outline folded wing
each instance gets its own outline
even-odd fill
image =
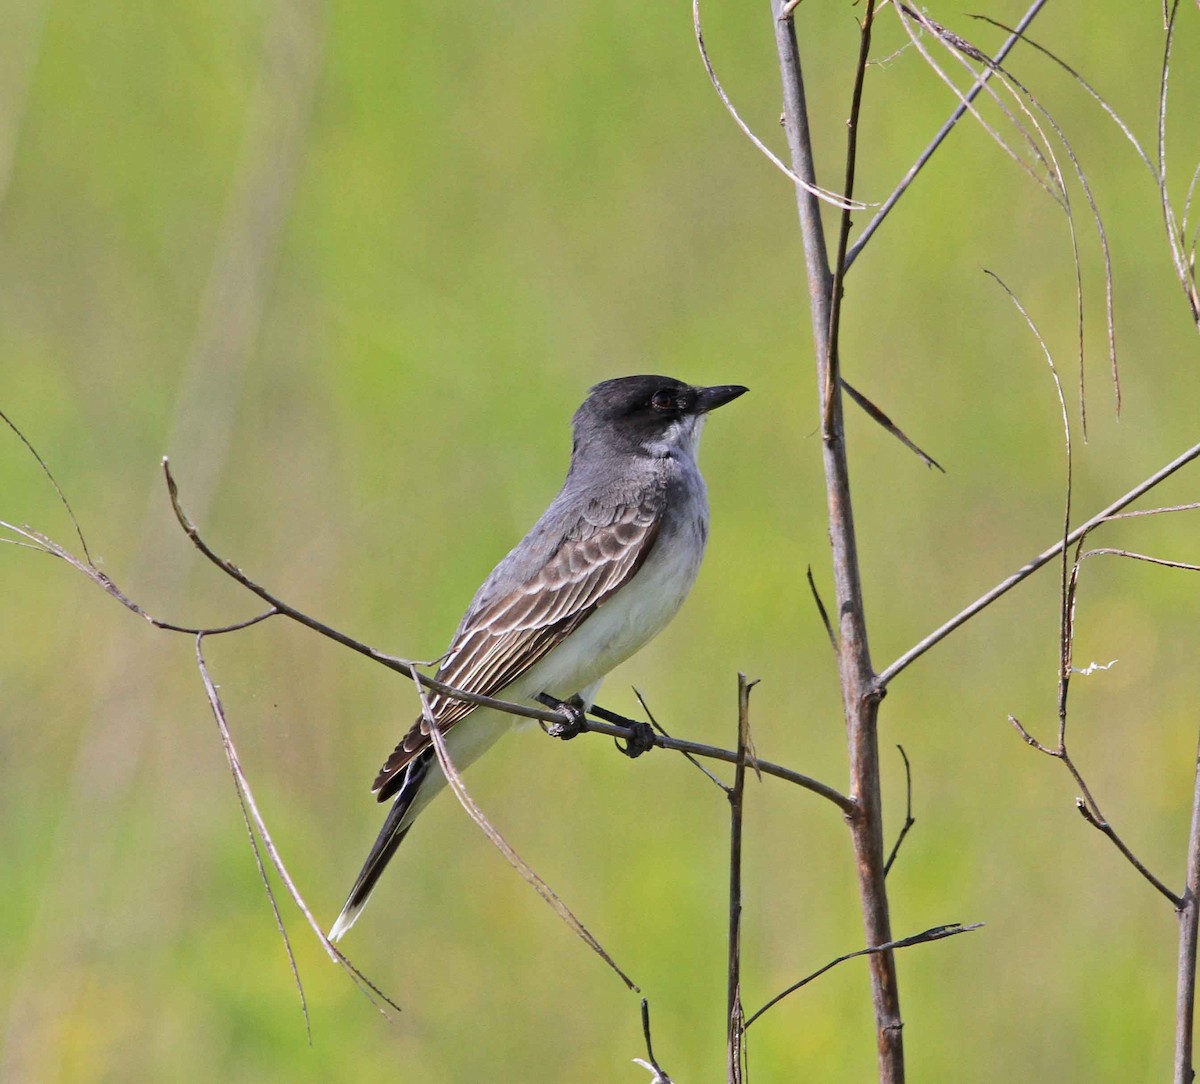
[[[661,522],[661,509],[648,504],[622,505],[600,516],[594,501],[575,528],[569,531],[540,568],[494,598],[486,589],[464,618],[436,678],[456,688],[488,696],[497,695],[566,638],[601,605],[636,576],[654,546]],[[381,769],[372,788],[383,802],[401,787],[405,767],[431,743],[424,719],[418,719]],[[443,733],[475,709],[472,704],[436,692],[430,699],[431,714]]]

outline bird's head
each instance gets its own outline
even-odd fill
[[[594,386],[574,417],[574,455],[602,452],[656,456],[685,455],[694,460],[703,425],[708,413],[745,393],[749,389],[739,385],[693,386],[669,377],[653,375],[636,375],[607,380]]]

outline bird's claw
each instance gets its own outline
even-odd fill
[[[539,702],[560,714],[562,720],[551,723],[543,723],[543,728],[548,735],[567,740],[587,731],[587,721],[581,698],[577,696],[561,701],[547,693],[541,693],[536,698]]]
[[[614,743],[620,752],[631,759],[639,756],[653,748],[655,744],[653,727],[649,723],[635,720],[627,720],[630,733],[622,746],[620,739],[614,739]]]

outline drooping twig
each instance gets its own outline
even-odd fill
[[[811,565],[807,567],[806,574],[808,584],[831,645],[836,655],[838,648],[836,638],[826,608],[817,588],[813,576]]]
[[[433,717],[421,680],[422,676],[414,664],[409,667],[409,674],[413,681],[420,699],[425,732],[429,735],[440,767],[455,796],[471,818],[509,863],[578,937],[602,959],[630,990],[640,993],[640,989],[554,891],[523,859],[491,823],[470,794],[450,756],[445,738]]]
[[[924,16],[919,16],[949,49],[994,67],[997,80],[1005,87],[1042,138],[1057,194],[1056,201],[1064,211],[1070,235],[1075,280],[1077,360],[1079,405],[1082,436],[1087,440],[1087,419],[1084,364],[1084,298],[1082,260],[1069,190],[1050,141],[1036,118],[1024,104],[1022,97],[1042,116],[1066,154],[1086,201],[1101,249],[1105,284],[1105,308],[1108,352],[1117,414],[1121,412],[1121,388],[1116,348],[1112,261],[1107,232],[1088,178],[1065,131],[1050,111],[1024,83],[1002,66],[989,60],[981,51],[962,38]],[[974,74],[967,60],[963,59],[964,66]]]
[[[888,215],[966,112],[970,103],[982,90],[994,71],[994,67],[989,66],[981,71],[973,85],[952,113],[860,234],[847,252],[845,266],[847,272]],[[1000,64],[1020,39],[1020,35],[1033,21],[1048,0],[1034,0],[1014,30],[993,58],[993,64]]]
[[[224,716],[224,711],[215,685],[211,679],[203,653],[203,633],[196,636],[195,650],[198,667],[213,714],[217,721],[223,747],[231,772],[239,805],[257,868],[296,984],[309,1045],[312,1041],[311,1021],[306,996],[290,939],[265,867],[248,807],[254,803]],[[255,807],[256,821],[260,818]]]
[[[1065,458],[1064,501],[1060,577],[1060,651],[1058,711],[1059,719],[1059,745],[1065,749],[1067,706],[1074,638],[1073,618],[1074,609],[1070,587],[1071,575],[1067,551],[1072,509],[1073,475],[1073,463],[1070,421],[1065,397],[1052,354],[1043,337],[1025,307],[1003,280],[992,271],[984,271],[1000,285],[1023,317],[1042,350],[1051,374],[1057,396],[1063,427]]]
[[[936,460],[910,439],[889,416],[861,392],[842,377],[841,384],[844,391],[867,415],[916,455],[928,468],[936,469],[945,475],[945,468]]]
[[[1186,238],[1179,228],[1169,195],[1167,184],[1166,129],[1170,65],[1179,0],[1172,0],[1166,22],[1161,76],[1157,134],[1158,164],[1158,177],[1163,218],[1176,274],[1190,308],[1193,323],[1200,329],[1200,291],[1197,287],[1195,265],[1190,259],[1185,248]]]
[[[730,788],[692,754],[685,750],[680,750],[685,759],[691,763],[716,786],[726,794]],[[642,693],[634,686],[633,692],[652,727],[665,738],[670,739],[669,735],[655,717]],[[603,717],[614,724],[623,718],[594,705],[590,711],[597,714],[603,713]]]
[[[1125,842],[1107,819],[1067,747],[1065,727],[1066,702],[1064,681],[1060,675],[1059,728],[1057,745],[1051,746],[1038,741],[1019,720],[1010,715],[1009,720],[1025,742],[1038,751],[1062,762],[1079,789],[1076,806],[1084,820],[1106,836],[1137,872],[1179,911],[1185,902],[1150,870]],[[1182,562],[1170,561],[1116,548],[1104,548],[1082,551],[1088,535],[1085,531],[1076,542],[1076,553],[1067,582],[1064,608],[1068,616],[1064,637],[1068,642],[1063,654],[1063,667],[1069,667],[1071,673],[1080,672],[1085,673],[1091,670],[1078,671],[1071,665],[1070,640],[1073,636],[1074,615],[1077,602],[1083,562],[1089,557],[1096,555],[1113,555],[1178,569],[1200,572],[1200,566]],[[1106,518],[1101,522],[1146,515],[1188,510],[1193,506],[1185,505],[1114,515]]]
[[[902,845],[908,833],[915,823],[915,819],[912,811],[912,779],[910,762],[902,745],[896,745],[904,764],[906,787],[906,817],[895,843],[885,863],[884,872],[885,878],[890,871]]]
[[[204,632],[196,635],[195,648],[196,661],[210,707],[219,728],[223,747],[233,778],[239,802],[250,833],[251,844],[288,956],[299,990],[307,1029],[309,1024],[307,1007],[296,964],[275,898],[268,881],[254,834],[256,829],[271,862],[289,895],[331,959],[347,970],[361,990],[379,1007],[376,998],[397,1012],[401,1011],[399,1005],[373,983],[328,939],[293,882],[278,852],[264,819],[259,811],[236,751],[219,694],[209,673],[203,651]]]
[[[725,108],[738,127],[762,155],[794,184],[804,188],[817,198],[837,208],[865,209],[867,205],[845,200],[838,194],[808,183],[793,172],[758,137],[742,118],[726,92],[715,71],[708,53],[704,38],[700,14],[699,0],[693,0],[692,9],[694,34],[703,64],[711,82]]]

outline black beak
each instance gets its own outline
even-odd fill
[[[740,385],[719,385],[708,387],[699,387],[695,389],[695,398],[694,411],[698,414],[704,414],[728,403],[742,395],[750,389]]]

